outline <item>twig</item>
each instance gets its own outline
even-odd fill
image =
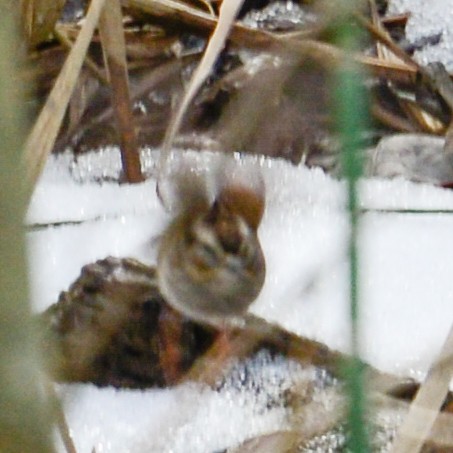
[[[112,99],[118,125],[121,145],[121,156],[125,180],[133,184],[144,180],[141,170],[141,166],[133,120],[133,114],[130,100],[125,42],[121,8],[119,0],[109,0],[109,7],[104,9],[100,18],[99,28],[104,55],[105,64],[108,69],[109,76],[112,92]]]
[[[26,142],[24,153],[24,161],[29,187],[33,189],[44,167],[45,163],[54,143],[62,122],[68,104],[84,61],[93,34],[99,19],[105,0],[92,0],[84,24],[73,47],[37,120]]]

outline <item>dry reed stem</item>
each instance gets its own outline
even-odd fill
[[[84,24],[74,45],[66,60],[51,92],[26,142],[23,159],[26,169],[26,175],[29,187],[33,189],[42,171],[53,146],[59,130],[71,96],[75,87],[93,34],[96,27],[103,7],[106,0],[92,0]]]
[[[127,61],[122,12],[119,0],[110,0],[108,7],[104,8],[100,17],[99,28],[105,63],[108,71],[111,88],[112,102],[119,131],[121,157],[124,177],[127,182],[134,183],[143,181],[138,145],[134,126],[129,87]]]
[[[453,374],[453,325],[443,346],[439,357],[432,365],[425,380],[421,386],[411,406],[408,414],[398,432],[392,450],[395,453],[415,453],[419,452],[428,436],[439,414],[439,411],[449,389],[449,385]]]

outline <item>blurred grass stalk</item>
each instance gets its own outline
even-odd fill
[[[47,414],[36,345],[37,341],[33,331],[28,292],[23,222],[27,201],[23,170],[21,163],[21,151],[25,135],[25,117],[19,97],[21,92],[20,79],[17,75],[17,67],[20,59],[19,44],[16,15],[19,9],[14,2],[0,7],[0,105],[1,109],[0,124],[0,214],[1,218],[0,225],[0,301],[1,305],[0,324],[0,452],[5,453],[39,453],[53,451],[50,440],[50,420]]]
[[[352,452],[362,453],[370,451],[366,418],[366,398],[364,386],[362,365],[360,359],[360,314],[359,269],[360,265],[358,256],[359,208],[357,189],[357,182],[362,173],[362,156],[359,149],[361,134],[366,124],[367,112],[367,95],[364,89],[361,68],[349,57],[338,67],[333,80],[334,104],[334,115],[342,146],[342,160],[343,172],[346,178],[350,233],[348,248],[349,258],[351,347],[352,351],[352,358],[350,363],[346,364],[346,376],[349,393],[349,411],[348,415],[349,449]],[[351,0],[338,3],[343,3],[343,9],[337,17],[341,19],[336,23],[335,33],[336,42],[349,56],[360,46],[361,32],[352,19],[351,14],[360,6],[358,1]]]

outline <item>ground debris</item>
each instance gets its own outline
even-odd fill
[[[61,293],[59,301],[38,317],[43,333],[42,341],[47,354],[47,363],[50,375],[59,382],[90,382],[100,386],[112,386],[118,388],[136,388],[165,387],[189,380],[198,380],[209,384],[220,391],[225,387],[242,392],[254,392],[264,408],[279,406],[290,411],[288,432],[252,439],[231,452],[246,452],[253,445],[292,445],[291,449],[281,449],[272,451],[345,451],[346,432],[344,427],[345,401],[340,364],[347,360],[347,356],[332,350],[319,343],[293,334],[260,318],[248,315],[245,327],[233,332],[230,357],[216,357],[215,341],[217,336],[215,329],[194,323],[171,311],[158,290],[154,268],[134,260],[109,257],[83,267],[81,274],[68,290]],[[416,382],[382,373],[367,366],[367,379],[376,452],[388,451],[396,429],[418,389]],[[431,451],[446,451],[436,450],[438,443],[445,445],[452,441],[449,428],[452,424],[450,411],[452,398],[450,393],[444,405],[446,412],[440,415],[429,441]],[[176,333],[174,340],[179,346],[179,375],[168,374],[166,368],[168,359],[162,337],[162,329]],[[270,366],[273,370],[263,378],[256,370]],[[289,374],[284,378],[281,370]]]
[[[227,152],[237,151],[283,158],[296,164],[302,161],[309,166],[319,166],[335,174],[341,173],[339,162],[339,145],[332,126],[331,109],[331,78],[338,62],[345,58],[340,50],[331,45],[328,31],[335,14],[330,9],[315,2],[245,1],[238,19],[231,31],[231,39],[219,58],[210,77],[199,91],[189,108],[176,141],[186,136],[183,148],[199,149],[197,140],[189,141],[186,137],[203,137],[215,144],[215,149]],[[123,24],[126,46],[133,120],[139,146],[159,146],[162,142],[174,103],[181,95],[202,54],[207,37],[215,26],[220,2],[182,2],[175,12],[164,2],[160,2],[151,10],[138,2],[131,0],[123,3]],[[405,132],[444,135],[450,122],[451,114],[443,95],[424,78],[425,69],[412,59],[413,48],[407,46],[404,29],[408,17],[386,15],[387,2],[379,2],[374,15],[365,10],[357,13],[358,23],[365,27],[369,33],[358,60],[368,69],[365,84],[370,96],[371,112],[375,120],[363,136],[363,148],[374,145],[383,137],[396,132]],[[86,62],[54,146],[54,152],[72,149],[75,154],[120,143],[104,71],[100,40],[96,35],[92,40]],[[67,50],[58,40],[50,39],[31,54],[27,77],[34,77],[38,83],[33,105],[39,106],[47,95],[64,61]],[[67,4],[62,18],[56,28],[56,36],[65,37],[66,46],[76,39],[80,28],[78,21],[85,2],[72,1]]]

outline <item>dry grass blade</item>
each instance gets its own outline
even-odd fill
[[[420,388],[411,406],[408,414],[397,434],[393,448],[393,453],[415,453],[419,452],[428,436],[438,416],[441,406],[448,391],[450,382],[453,374],[453,327],[452,327],[444,344],[439,358],[435,361],[430,370],[425,381]]]
[[[360,14],[356,14],[357,20],[376,38],[377,42],[378,55],[384,61],[406,64],[414,70],[418,72],[423,70],[417,62],[394,42],[390,35],[383,27],[377,14],[374,14],[375,24],[371,23]],[[436,120],[433,116],[426,112],[418,105],[403,99],[397,98],[400,106],[406,114],[418,128],[429,133],[433,133],[437,134],[442,132],[444,128],[442,123]]]
[[[450,452],[453,445],[453,414],[448,412],[439,412],[437,416],[432,428],[425,439],[426,444],[433,446],[433,449],[427,448],[426,451],[441,452]],[[405,412],[410,411],[411,405],[412,404],[398,398],[380,393],[372,393],[370,396],[370,402],[375,409],[386,408],[393,408]],[[431,410],[419,407],[419,412],[422,417],[428,417],[432,414]]]
[[[398,62],[402,62],[412,68],[417,70],[421,68],[413,59],[410,55],[409,55],[394,42],[390,36],[380,24],[375,25],[360,14],[356,14],[355,16],[360,23],[369,31],[378,42],[386,47],[391,52],[383,52],[381,56],[387,61]]]
[[[86,66],[91,70],[93,74],[102,84],[106,85],[110,84],[103,72],[98,66],[88,55],[85,59]],[[55,36],[62,45],[70,51],[73,47],[73,43],[68,37],[64,27],[61,27],[58,23],[54,30]]]
[[[433,426],[431,431],[426,439],[429,443],[443,447],[446,447],[445,450],[451,452],[453,445],[453,415],[447,412],[439,413]],[[437,451],[441,451],[440,449]]]
[[[99,28],[104,55],[105,64],[108,69],[109,76],[112,92],[112,99],[119,131],[121,147],[121,155],[124,177],[127,182],[134,183],[140,182],[144,179],[142,173],[137,141],[134,127],[132,107],[131,106],[126,55],[126,49],[121,8],[119,0],[110,0],[108,8],[104,8],[100,18]]]
[[[183,20],[185,22],[189,19],[193,25],[204,27],[209,23],[214,28],[216,21],[215,17],[197,8],[194,8],[187,4],[176,0],[122,0],[122,5],[144,11],[156,17],[166,18],[173,15],[173,19]]]
[[[122,4],[131,8],[141,10],[154,17],[167,20],[179,24],[187,25],[192,28],[196,28],[205,33],[209,33],[216,27],[217,19],[209,14],[204,12],[197,8],[194,8],[182,2],[171,0],[122,0]],[[265,31],[251,28],[240,23],[236,22],[230,30],[229,39],[240,47],[247,47],[260,48],[267,51],[268,46],[277,42],[278,38],[275,34]],[[312,37],[317,34],[320,30],[311,28],[306,31],[298,33],[298,39]]]
[[[62,122],[66,109],[75,86],[89,45],[100,16],[103,7],[106,0],[93,0],[87,13],[85,22],[75,43],[37,120],[27,140],[24,152],[24,160],[28,182],[33,189],[43,168],[54,143]]]
[[[414,123],[418,126],[419,130],[432,134],[441,134],[445,133],[445,126],[442,121],[439,120],[428,112],[422,109],[417,102],[409,100],[400,100],[401,107],[408,117],[413,119]]]
[[[216,28],[208,43],[204,54],[191,79],[186,92],[178,108],[172,116],[170,123],[165,135],[162,147],[159,167],[159,178],[165,177],[165,168],[171,146],[174,138],[177,133],[186,110],[201,86],[209,75],[213,67],[218,56],[224,47],[229,31],[244,0],[230,0],[222,3]]]

